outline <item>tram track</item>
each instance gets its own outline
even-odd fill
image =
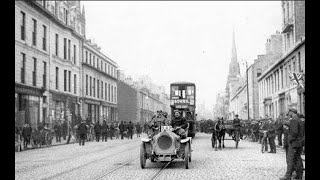
[[[92,180],[99,180],[110,174],[119,169],[132,162],[140,158],[138,157],[139,158],[131,159],[130,160],[125,162],[126,163],[122,163],[122,164],[107,172],[102,174]]]
[[[39,164],[31,166],[31,167],[18,169],[15,171],[20,172],[26,172],[32,170],[34,170],[45,167],[50,166],[61,163],[65,162],[70,160],[77,159],[80,157],[84,156],[88,154],[87,152],[83,152],[83,153],[78,154],[78,156],[73,156],[65,158],[60,160],[56,160],[52,162],[48,163]],[[108,149],[112,149],[116,148],[120,146],[123,146],[124,144],[121,144],[120,145],[114,146],[112,147],[108,146],[104,148],[96,150],[97,151],[91,152],[93,153],[97,153],[102,152]],[[136,143],[134,142],[130,142],[129,144],[131,144]],[[125,144],[125,145],[127,146],[128,144]],[[46,163],[46,160],[45,161]]]
[[[75,167],[61,172],[50,176],[45,178],[42,178],[42,180],[47,180],[59,177],[65,175],[65,174],[73,172],[90,165],[97,162],[97,160],[93,160],[86,163]],[[117,153],[117,154],[124,153],[130,151],[131,151],[135,148],[139,148],[139,146],[135,146],[137,147],[130,147],[125,149],[125,150],[118,152]],[[98,160],[101,161],[111,157],[115,155],[115,153],[114,153],[112,154],[111,154],[100,159]],[[131,161],[133,161],[132,159]]]
[[[155,180],[163,171],[166,167],[172,163],[173,159],[170,161],[163,167],[154,175],[149,179],[151,180]]]
[[[132,159],[129,159],[131,160],[125,162],[109,171],[105,173],[101,174],[97,177],[96,177],[92,180],[98,180],[102,179],[116,171],[126,166],[126,165],[139,159],[140,157]],[[165,168],[166,168],[171,164],[173,160],[172,160],[168,162],[167,162],[165,166],[164,166],[158,171],[153,175],[152,174],[151,178],[148,178],[148,180],[154,180],[161,175],[161,174]]]

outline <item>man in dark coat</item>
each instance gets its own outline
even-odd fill
[[[124,121],[124,137],[127,137],[128,139],[128,125],[126,121]]]
[[[270,152],[268,153],[276,153],[276,151],[275,138],[277,134],[276,129],[276,125],[274,121],[270,118],[268,124],[269,122],[268,131],[268,139],[270,147]]]
[[[101,133],[101,126],[99,122],[96,122],[95,127],[94,125],[94,130],[96,138],[96,141],[99,142]]]
[[[30,140],[32,131],[32,129],[28,123],[26,123],[22,130],[22,136],[24,140],[23,145],[24,143],[24,148],[27,148],[27,145],[30,144]]]
[[[82,121],[78,127],[78,131],[80,138],[79,144],[81,147],[81,143],[83,147],[85,142],[86,137],[87,129],[88,131],[88,126],[87,126],[85,121]]]
[[[68,129],[68,125],[66,120],[65,119],[62,125],[62,132],[63,140],[66,140],[67,133]]]
[[[253,127],[253,131],[256,138],[256,141],[260,140],[259,139],[259,126],[260,128],[259,123],[256,123]]]
[[[175,111],[175,117],[171,122],[171,126],[175,129],[172,131],[181,137],[181,139],[185,139],[187,137],[186,132],[186,130],[185,130],[188,126],[187,120],[183,117],[181,116],[180,111]]]
[[[262,142],[261,143],[263,135],[260,131],[263,124],[262,119],[260,119],[258,123],[258,133],[259,131],[257,138],[258,136],[258,143],[261,144]]]
[[[278,142],[278,146],[282,146],[282,139],[283,129],[282,118],[279,118],[277,121],[276,125],[277,129],[277,136]]]
[[[140,137],[141,131],[141,126],[139,122],[137,122],[136,127],[137,138],[138,137]]]
[[[62,128],[59,122],[56,122],[56,123],[53,129],[54,129],[56,138],[56,142],[61,142],[61,134]]]
[[[297,110],[293,108],[289,108],[289,115],[290,119],[289,122],[288,143],[287,168],[287,170],[284,177],[280,178],[280,180],[290,180],[292,175],[293,171],[296,171],[296,175],[295,179],[302,179],[303,175],[303,165],[301,157],[302,149],[302,148],[304,144],[302,142],[304,138],[304,133],[303,124],[297,114]]]
[[[304,137],[302,142],[303,146],[302,156],[303,155],[305,155],[305,147],[304,143],[305,133],[305,116],[301,114],[299,114],[299,117],[302,122],[303,126],[303,133],[304,131],[303,137]]]
[[[122,120],[119,126],[119,129],[121,137],[122,140],[123,138],[123,134],[125,130],[125,126]]]
[[[111,141],[114,135],[115,129],[115,128],[112,122],[110,125],[110,137]]]
[[[263,121],[260,127],[260,130],[263,131],[267,131],[269,128],[269,123],[267,121]],[[268,134],[266,138],[265,137],[263,141],[263,133],[260,134],[262,134],[261,143],[263,143],[266,145],[264,146],[265,148],[266,153],[268,150],[268,138],[267,140]]]
[[[130,121],[128,125],[127,124],[128,138],[128,140],[130,136],[130,139],[132,139],[134,126],[133,125],[131,121]]]
[[[288,150],[289,146],[288,140],[289,126],[289,122],[288,120],[284,120],[282,124],[283,124],[283,136],[284,134],[283,141],[283,148],[285,149],[286,155],[286,162],[288,166],[288,156],[287,158],[288,154]]]
[[[105,140],[107,143],[107,132],[108,126],[105,120],[104,120],[101,128],[102,142]]]
[[[237,130],[240,134],[238,135],[242,137],[242,135],[240,131],[241,126],[241,122],[240,119],[239,119],[237,114],[236,113],[235,118],[233,121],[234,130],[232,132],[232,138],[235,139],[235,133]]]

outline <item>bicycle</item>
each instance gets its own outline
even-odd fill
[[[260,132],[264,134],[263,135],[261,142],[261,151],[263,154],[268,144],[266,143],[268,142],[264,142],[267,140],[267,132],[269,131],[265,130],[261,130]]]

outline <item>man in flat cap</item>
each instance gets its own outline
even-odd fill
[[[79,145],[82,146],[80,145],[84,146],[86,137],[87,129],[88,131],[88,126],[86,125],[86,121],[84,120],[82,120],[80,125],[78,126],[78,130],[80,137]]]
[[[175,118],[171,121],[171,125],[174,129],[174,131],[172,131],[181,137],[181,139],[185,139],[187,137],[186,130],[186,129],[188,126],[187,120],[182,116],[181,115],[180,111],[176,111],[174,112]]]
[[[303,165],[301,157],[302,149],[303,145],[301,142],[303,139],[304,133],[303,124],[299,117],[298,118],[297,110],[293,108],[290,108],[288,114],[290,119],[289,120],[289,127],[287,143],[288,143],[287,160],[287,169],[286,173],[284,177],[280,178],[280,180],[290,180],[292,175],[293,171],[296,171],[296,177],[293,179],[297,179],[301,180],[303,175]]]
[[[241,133],[240,132],[241,122],[239,118],[237,117],[239,117],[237,113],[235,116],[235,119],[233,121],[234,130],[232,132],[232,136],[235,141],[236,133],[237,132]],[[241,134],[238,135],[241,136]]]

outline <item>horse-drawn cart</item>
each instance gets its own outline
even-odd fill
[[[239,127],[235,127],[235,125],[232,120],[227,120],[227,121],[217,124],[218,122],[215,124],[213,128],[209,128],[214,131],[212,131],[212,137],[211,139],[212,143],[212,147],[217,149],[217,145],[216,144],[218,139],[219,143],[219,148],[221,148],[221,143],[222,141],[222,146],[224,149],[224,140],[234,140],[235,142],[235,147],[238,148],[238,146],[240,139],[240,129]],[[228,133],[230,137],[231,135],[233,138],[231,139],[225,139],[225,133]],[[235,135],[233,137],[233,131]]]
[[[235,142],[235,147],[238,148],[238,146],[240,139],[240,128],[235,127],[235,125],[234,125],[232,120],[227,120],[229,121],[225,121],[224,126],[224,127],[226,131],[229,135],[230,136],[232,136],[232,132],[234,132],[234,135],[232,139],[224,139],[227,140],[234,140]]]

